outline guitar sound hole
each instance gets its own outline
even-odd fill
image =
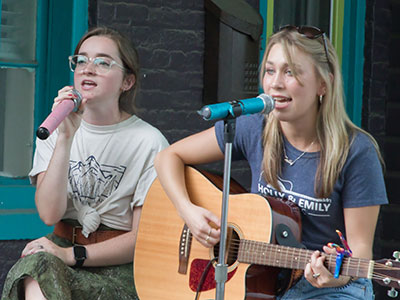
[[[227,236],[226,248],[225,255],[226,263],[228,267],[233,265],[237,260],[238,255],[238,251],[240,240],[239,234],[237,232],[234,228],[228,225]],[[218,243],[214,246],[213,251],[214,257],[218,258],[219,256],[219,251],[220,243]]]

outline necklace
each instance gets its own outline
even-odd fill
[[[300,154],[297,158],[293,160],[289,159],[286,153],[285,146],[285,145],[283,146],[284,156],[284,161],[290,165],[291,166],[293,166],[301,157],[305,155],[305,154],[312,145],[314,144],[315,140],[313,140],[309,146],[305,149],[305,151]]]

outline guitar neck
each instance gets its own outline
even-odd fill
[[[306,266],[311,260],[311,256],[314,251],[305,249],[291,247],[272,244],[261,242],[242,239],[240,242],[238,257],[238,261],[243,263],[263,265],[292,269],[297,269],[304,270]],[[374,265],[374,261],[370,260],[350,257],[344,257],[342,263],[340,274],[357,277],[371,278],[372,276]],[[324,254],[326,255],[325,264],[327,268],[331,273],[335,273],[336,261],[336,255]]]

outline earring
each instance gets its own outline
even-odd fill
[[[321,105],[322,103],[323,95],[319,95],[319,101]]]

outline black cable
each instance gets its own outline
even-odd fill
[[[218,259],[215,257],[209,261],[207,265],[203,271],[202,275],[201,277],[196,291],[195,300],[198,300],[199,298],[202,286],[203,285],[207,274],[209,269],[214,261],[215,261]]]

